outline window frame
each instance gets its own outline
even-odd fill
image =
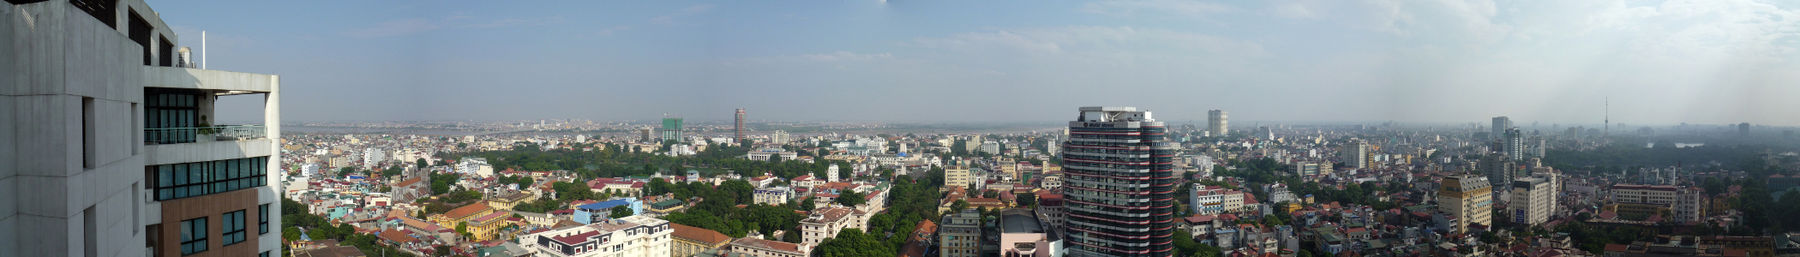
[[[221,227],[222,231],[221,237],[223,242],[222,246],[229,246],[247,241],[246,232],[247,228],[245,219],[248,210],[240,210],[229,212],[222,214],[222,223]]]
[[[197,217],[197,218],[181,221],[180,225],[181,239],[181,251],[183,256],[191,255],[206,252],[208,245],[208,217]]]

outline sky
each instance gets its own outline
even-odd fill
[[[1521,124],[1599,124],[1608,111],[1614,124],[1737,123],[1800,126],[1800,1],[1700,0],[1637,1],[1609,0],[1429,1],[1391,0],[1149,1],[568,1],[564,2],[456,1],[150,1],[152,7],[180,36],[180,44],[198,49],[202,29],[207,32],[208,68],[281,75],[283,121],[480,120],[588,119],[593,120],[646,120],[672,115],[698,121],[731,119],[734,108],[746,108],[752,121],[1045,122],[1073,120],[1078,106],[1133,106],[1154,111],[1160,120],[1204,120],[1208,109],[1226,109],[1234,121],[1413,122],[1480,123],[1504,114]],[[226,108],[220,120],[260,116],[253,108]],[[254,105],[253,97],[227,97],[223,105]]]

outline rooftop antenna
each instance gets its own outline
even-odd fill
[[[202,61],[201,63],[203,71],[206,67],[208,63],[206,60],[207,56],[206,43],[206,31],[202,30]]]

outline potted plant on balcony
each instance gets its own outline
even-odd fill
[[[199,142],[208,142],[217,141],[217,136],[218,132],[208,121],[207,116],[201,114],[200,121],[197,126],[196,133],[197,134],[196,141]]]

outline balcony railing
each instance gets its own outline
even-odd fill
[[[223,126],[166,128],[146,128],[145,133],[145,144],[151,145],[160,144],[192,143],[199,142],[256,139],[266,137],[265,125],[221,125]]]

